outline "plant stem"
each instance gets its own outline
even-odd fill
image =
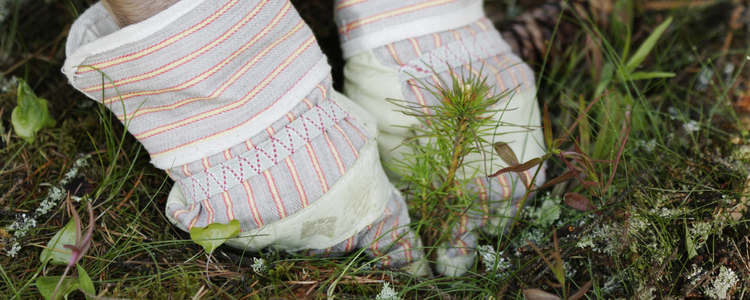
[[[69,263],[65,270],[58,283],[50,299],[54,300],[57,293],[61,284],[65,278],[71,266]]]

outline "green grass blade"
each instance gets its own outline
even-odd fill
[[[627,73],[632,73],[641,63],[652,50],[663,33],[669,26],[674,18],[670,16],[655,29],[652,33],[643,43],[636,51],[626,64],[625,69],[629,72]]]

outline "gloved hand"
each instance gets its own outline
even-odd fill
[[[367,248],[367,253],[382,258],[383,265],[399,267],[421,258],[414,233],[406,226],[409,222],[403,199],[387,180],[379,161],[375,139],[377,132],[373,117],[331,89],[330,69],[312,33],[288,1],[252,0],[183,0],[144,21],[119,29],[101,3],[94,5],[77,20],[71,29],[66,48],[68,57],[63,68],[72,85],[89,97],[106,105],[148,151],[155,166],[166,171],[176,182],[167,202],[167,217],[182,230],[240,219],[242,233],[225,244],[243,249],[258,250],[268,247],[283,250],[313,249],[313,253],[350,251],[356,248]]]
[[[508,94],[491,109],[499,112],[487,116],[499,124],[493,136],[486,139],[495,142],[507,142],[521,162],[544,155],[544,146],[539,108],[535,96],[536,92],[534,76],[531,69],[516,56],[484,14],[481,0],[364,0],[337,0],[335,8],[337,24],[344,54],[347,61],[345,69],[345,94],[376,117],[380,134],[378,140],[381,156],[385,161],[402,160],[404,151],[412,151],[407,147],[398,147],[403,141],[416,135],[415,130],[420,128],[420,122],[416,117],[404,115],[397,106],[385,99],[405,100],[427,113],[433,113],[428,107],[440,105],[440,99],[424,89],[430,85],[439,85],[441,80],[450,84],[453,77],[462,78],[462,74],[471,74],[487,79],[493,95]],[[518,202],[526,189],[517,175],[510,173],[492,178],[486,176],[508,165],[489,151],[485,154],[470,155],[465,161],[471,161],[457,177],[473,182],[467,187],[478,194],[478,208],[454,227],[452,240],[439,249],[436,273],[440,275],[461,276],[474,262],[476,242],[472,229],[489,225],[496,230],[505,228],[506,221],[516,213]],[[541,183],[545,180],[543,169],[535,183]],[[389,172],[392,182],[400,179],[396,173]],[[531,168],[525,175],[530,179],[536,170]],[[429,143],[428,139],[420,139],[419,143]]]

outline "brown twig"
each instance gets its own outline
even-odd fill
[[[142,179],[144,173],[142,172],[141,172],[138,177],[134,185],[128,192],[123,199],[118,203],[116,208],[119,209],[123,206],[132,195],[137,188],[138,188],[141,183],[141,179]]]
[[[19,179],[17,179],[13,184],[11,188],[1,197],[0,198],[0,206],[2,206],[5,201],[11,194],[17,190],[19,186],[23,183],[23,180]]]

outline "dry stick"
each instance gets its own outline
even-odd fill
[[[11,188],[1,197],[0,198],[0,207],[4,202],[11,194],[17,190],[19,186],[23,183],[23,180],[21,179],[17,179],[13,184]]]
[[[727,53],[732,42],[733,41],[734,31],[738,30],[742,28],[744,24],[739,20],[745,10],[744,6],[741,5],[734,8],[731,14],[730,18],[727,22],[727,26],[729,30],[726,36],[723,44],[721,48],[721,53]],[[725,60],[726,56],[722,55],[717,61],[716,65],[719,66],[723,64]]]
[[[345,276],[341,277],[348,280],[338,282],[341,284],[355,284],[353,283],[362,284],[369,284],[382,283],[386,280],[376,279],[370,279],[358,276]],[[318,284],[327,280],[312,280],[310,281],[283,281],[283,283],[288,284],[298,284],[303,285]]]
[[[122,207],[127,200],[131,197],[134,192],[138,187],[140,185],[143,174],[143,172],[141,172],[138,177],[133,187],[126,195],[118,204],[116,208],[119,209]]]
[[[249,299],[253,296],[254,296],[260,292],[262,290],[259,290],[261,289],[257,290],[249,294],[244,297],[240,298],[240,300]]]
[[[745,266],[746,269],[750,270],[750,265],[748,265],[748,262],[743,258],[741,253],[735,241],[730,239],[735,249],[735,252],[738,254],[734,254],[741,260]],[[745,237],[745,238],[747,242],[747,237]],[[747,283],[747,278],[746,281]]]
[[[748,252],[748,245],[750,245],[750,240],[748,240],[748,236],[747,235],[744,237],[745,251],[746,251],[745,256],[746,256],[750,257],[750,255]],[[736,246],[736,244],[735,243],[735,247],[738,253],[738,255],[742,260],[745,264],[746,269],[749,271],[750,271],[750,264],[748,264],[742,257],[740,252],[739,254],[739,250]],[[745,283],[746,281],[746,285],[750,285],[750,278],[749,280],[746,276]]]
[[[742,28],[745,23],[740,20],[745,10],[745,6],[740,5],[735,7],[727,24],[730,30],[727,36],[724,44],[722,48],[722,52],[727,52],[732,40],[733,36],[733,32]]]
[[[199,299],[203,296],[204,288],[205,290],[205,285],[202,285],[201,287],[191,299],[191,300],[195,300]]]
[[[675,247],[670,255],[667,259],[665,259],[663,263],[657,271],[657,272],[652,275],[652,284],[656,284],[656,282],[658,279],[662,274],[669,263],[675,258],[677,253],[679,249],[679,247]]]

